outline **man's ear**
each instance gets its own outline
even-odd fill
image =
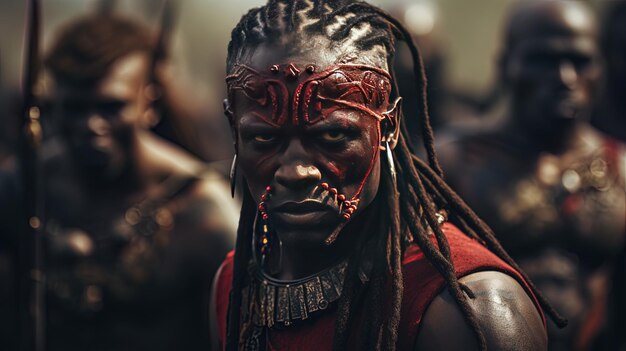
[[[232,129],[233,127],[234,129],[234,115],[231,106],[230,102],[227,98],[223,100],[223,106],[224,114],[227,118]]]
[[[400,127],[402,103],[402,97],[397,97],[394,102],[390,104],[390,109],[382,114],[385,118],[382,122],[386,124],[383,129],[383,134],[381,142],[384,148],[384,146],[387,141],[392,150],[397,146],[400,131]]]

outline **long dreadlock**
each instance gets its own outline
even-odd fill
[[[399,176],[394,184],[386,158],[381,158],[381,183],[378,194],[370,206],[379,206],[386,211],[373,211],[379,215],[373,219],[377,225],[366,226],[373,232],[362,235],[349,259],[342,295],[338,303],[333,347],[336,351],[346,349],[355,314],[360,313],[358,307],[364,302],[373,307],[362,320],[363,335],[367,335],[361,346],[366,349],[395,349],[403,291],[402,262],[404,249],[411,241],[419,246],[427,258],[444,278],[450,292],[475,335],[481,349],[486,350],[486,340],[467,299],[474,297],[471,291],[461,284],[456,277],[448,242],[437,221],[437,208],[444,208],[449,212],[450,218],[467,235],[478,240],[495,254],[520,272],[544,309],[560,327],[567,322],[557,314],[499,243],[491,230],[450,188],[443,180],[443,173],[436,156],[426,97],[426,80],[423,63],[418,49],[402,24],[381,9],[361,1],[347,0],[270,0],[265,6],[250,10],[234,28],[228,48],[227,70],[230,74],[235,65],[245,61],[255,46],[265,42],[285,40],[294,34],[302,40],[316,35],[328,38],[337,46],[359,51],[361,57],[382,55],[394,81],[394,94],[400,96],[392,70],[396,40],[404,41],[412,54],[420,117],[423,143],[427,152],[428,164],[415,156],[408,143],[408,134],[406,128],[401,129],[397,146],[393,151]],[[237,240],[227,326],[227,350],[236,350],[240,341],[240,327],[241,291],[247,282],[247,264],[251,257],[250,249],[253,221],[256,209],[256,204],[246,189],[243,202]],[[365,259],[373,263],[369,281],[363,282],[357,273]],[[385,309],[382,299],[391,299],[390,307]],[[437,240],[437,246],[430,239],[431,230]]]

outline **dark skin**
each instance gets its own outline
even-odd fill
[[[312,125],[300,126],[288,125],[278,128],[269,125],[253,113],[258,109],[256,103],[238,94],[233,106],[235,117],[234,131],[238,141],[238,161],[253,197],[259,199],[269,184],[272,188],[272,198],[267,203],[271,222],[282,242],[282,264],[279,275],[280,279],[295,279],[315,273],[346,257],[350,253],[349,243],[343,235],[337,245],[326,246],[324,240],[340,222],[338,203],[319,187],[322,182],[326,182],[348,197],[356,193],[374,157],[371,150],[378,149],[377,120],[354,111],[340,110],[333,113],[325,119]],[[262,46],[256,50],[252,60],[254,68],[260,71],[270,66],[262,63],[269,62],[278,63],[291,62],[304,66],[308,64],[323,65],[325,57],[307,56],[303,57],[274,55],[275,49]],[[373,199],[378,187],[380,162],[376,160],[374,171],[369,175],[362,192],[359,208],[365,208]],[[311,210],[306,210],[303,205],[310,202]],[[357,210],[355,217],[360,216],[361,210]]]
[[[380,158],[373,152],[380,153],[381,137],[376,132],[378,121],[370,116],[348,109],[337,110],[322,122],[309,126],[296,126],[289,124],[282,127],[271,127],[249,112],[254,110],[261,112],[259,108],[244,100],[238,95],[233,103],[233,133],[237,137],[240,165],[253,197],[259,199],[267,185],[271,185],[276,194],[270,202],[269,217],[283,243],[281,266],[277,277],[283,279],[297,279],[320,271],[349,255],[354,246],[355,236],[359,234],[358,226],[363,223],[380,182]],[[514,325],[529,332],[516,332],[517,350],[535,349],[545,349],[545,336],[542,323],[536,308],[528,296],[516,281],[503,274],[495,272],[484,272],[467,276],[463,279],[479,297],[473,302],[477,309],[491,308],[495,312],[481,315],[481,322],[486,329],[495,331],[487,336],[489,349],[500,349],[505,338],[491,337],[502,335],[502,325]],[[298,214],[290,217],[276,213],[282,203],[289,201],[298,202],[305,198],[315,196],[317,183],[326,181],[343,193],[351,196],[362,182],[372,158],[376,157],[372,173],[367,177],[357,212],[334,244],[327,246],[323,241],[339,222],[337,209],[322,210],[322,214],[314,214],[302,207]],[[421,323],[426,332],[418,337],[416,346],[423,350],[434,350],[440,348],[426,341],[431,330],[441,339],[452,339],[437,326],[444,323],[453,330],[467,331],[458,339],[461,345],[475,345],[475,338],[462,318],[453,319],[461,313],[455,303],[437,303],[430,307]],[[344,58],[324,49],[287,53],[279,48],[262,45],[253,51],[248,65],[260,71],[274,64],[296,63],[301,64],[314,64],[319,67],[335,64]],[[437,301],[446,299],[448,292],[442,292]],[[504,313],[507,309],[523,311],[523,313]],[[307,219],[323,219],[320,225]],[[507,299],[499,299],[500,292],[506,294]],[[291,50],[298,45],[287,45]],[[360,63],[356,57],[351,63]],[[506,301],[503,308],[500,301]]]
[[[99,82],[90,87],[78,86],[69,83],[59,82],[54,101],[55,117],[75,164],[89,177],[93,176],[100,177],[99,182],[106,184],[120,180],[129,181],[132,188],[144,188],[149,181],[139,173],[155,173],[143,171],[143,168],[152,168],[146,164],[152,160],[140,156],[145,147],[141,143],[142,135],[156,117],[148,106],[149,100],[140,92],[143,81],[140,74],[145,73],[145,59],[144,54],[138,53],[121,60],[111,68],[109,75]],[[136,161],[142,162],[136,165]]]
[[[458,135],[455,141],[437,148],[447,181],[494,230],[500,241],[560,312],[570,319],[570,325],[561,331],[551,323],[550,348],[555,350],[587,347],[598,326],[589,327],[587,334],[578,332],[592,309],[602,306],[603,293],[607,291],[607,265],[624,244],[625,212],[624,186],[619,163],[619,151],[615,159],[605,147],[606,138],[592,130],[587,123],[599,77],[598,51],[592,14],[578,2],[531,2],[515,7],[509,23],[505,49],[499,72],[512,101],[505,122],[491,129]]]
[[[236,215],[225,183],[216,176],[199,178],[204,169],[203,165],[183,151],[154,135],[149,129],[157,120],[145,93],[149,54],[137,52],[118,59],[100,81],[89,87],[76,87],[66,82],[57,82],[54,98],[55,122],[59,123],[62,140],[68,151],[46,162],[46,199],[49,237],[50,305],[50,349],[83,349],[88,341],[110,349],[136,349],[167,350],[177,347],[188,349],[203,349],[209,346],[206,334],[208,316],[204,316],[202,306],[207,303],[210,280],[232,244]],[[144,236],[161,238],[144,240],[138,233],[129,230],[134,222],[131,209],[145,199],[154,199],[159,209],[154,215],[160,228]],[[63,302],[64,286],[86,286],[84,296],[72,296],[69,303]],[[67,275],[87,269],[92,271],[67,279]],[[71,304],[81,304],[83,311],[76,314]],[[179,180],[181,184],[172,186],[171,180]],[[142,215],[152,215],[148,208]]]
[[[543,323],[535,308],[533,303],[526,293],[516,280],[505,274],[498,272],[488,271],[475,273],[462,277],[459,281],[467,286],[477,296],[473,299],[469,299],[470,305],[476,315],[487,340],[488,349],[497,350],[547,350],[547,339]],[[453,298],[448,291],[444,291],[433,300],[424,315],[420,331],[415,346],[415,350],[477,350],[478,346],[473,332],[467,325]]]

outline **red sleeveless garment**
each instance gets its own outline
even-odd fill
[[[428,261],[418,246],[412,245],[406,250],[403,263],[404,289],[398,338],[398,350],[413,350],[422,317],[431,302],[445,287],[445,280]],[[442,229],[449,242],[456,273],[459,278],[479,271],[500,271],[516,279],[533,300],[545,324],[545,319],[538,303],[528,285],[519,273],[479,243],[463,234],[460,230],[450,223],[443,223]],[[332,312],[313,317],[308,323],[278,330],[272,329],[269,333],[269,341],[268,350],[332,350],[335,317]],[[229,294],[232,279],[233,253],[231,252],[227,257],[218,274],[216,302],[217,322],[221,349],[226,335],[226,324]]]

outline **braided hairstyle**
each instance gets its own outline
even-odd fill
[[[361,235],[349,259],[342,295],[338,303],[333,347],[336,351],[346,349],[349,337],[356,325],[355,313],[364,313],[358,335],[365,335],[359,348],[392,350],[396,348],[403,290],[402,261],[404,250],[411,242],[417,244],[444,279],[451,294],[459,306],[465,319],[475,334],[481,349],[486,349],[486,339],[468,302],[473,296],[472,292],[461,284],[456,277],[448,242],[437,221],[437,209],[444,208],[449,212],[450,220],[469,236],[476,239],[523,275],[542,306],[559,326],[566,323],[552,308],[498,242],[491,230],[443,180],[443,173],[435,155],[433,132],[430,124],[426,96],[426,79],[420,54],[409,33],[400,22],[379,8],[361,1],[347,0],[269,0],[265,6],[250,10],[234,28],[228,48],[227,70],[230,75],[236,64],[245,62],[256,46],[263,43],[293,40],[300,45],[307,45],[315,35],[329,39],[331,49],[356,54],[362,60],[373,60],[374,65],[388,68],[395,84],[393,65],[396,40],[405,41],[412,54],[420,115],[411,117],[420,119],[423,143],[427,152],[428,163],[416,157],[408,142],[408,131],[403,127],[393,153],[398,175],[395,184],[385,157],[381,157],[381,181],[378,194],[370,206],[380,206],[383,210],[370,217],[372,232]],[[228,350],[236,350],[242,338],[239,318],[242,300],[241,290],[248,283],[247,265],[251,257],[251,240],[256,204],[248,191],[244,189],[244,194],[235,253],[232,285],[228,314],[226,344]],[[366,260],[371,262],[370,280],[364,283],[359,277],[358,270]],[[365,312],[358,310],[363,303],[373,307]],[[432,230],[437,241],[437,246],[428,238]],[[400,95],[396,84],[392,95]],[[390,301],[390,308],[385,308],[384,299]]]

